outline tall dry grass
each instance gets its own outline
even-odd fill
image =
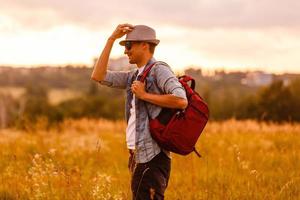
[[[130,177],[127,167],[128,154],[125,143],[125,125],[123,121],[115,122],[100,120],[96,121],[84,119],[79,121],[65,121],[60,128],[48,131],[42,130],[26,133],[10,129],[0,131],[0,199],[114,199],[130,199]],[[184,157],[173,154],[171,177],[165,199],[175,200],[228,199],[300,199],[300,124],[284,124],[280,125],[261,123],[250,121],[241,122],[232,120],[224,122],[210,122],[201,136],[197,146],[203,156],[200,160],[193,154]]]

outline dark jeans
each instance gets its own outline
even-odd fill
[[[140,163],[136,164],[132,174],[131,187],[133,196],[133,200],[160,200],[164,199],[164,193],[167,187],[169,179],[171,167],[171,160],[165,153],[161,152],[152,159],[152,160],[146,163]],[[129,166],[133,166],[130,163]]]

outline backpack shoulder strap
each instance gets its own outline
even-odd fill
[[[143,72],[144,73],[140,76],[142,77],[139,79],[141,82],[144,82],[147,76],[151,70],[155,65],[163,65],[170,68],[170,66],[166,63],[162,61],[157,61],[153,63]]]
[[[146,68],[146,69],[142,74],[139,80],[139,81],[144,82],[148,74],[152,68],[152,67],[156,65],[157,62],[152,63],[149,67]]]
[[[195,81],[191,76],[183,75],[184,76],[179,76],[178,78],[181,83],[183,82],[187,83],[187,82],[191,81],[191,86],[190,86],[192,90],[195,90],[195,85],[196,87]]]

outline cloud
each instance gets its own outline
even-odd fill
[[[223,66],[227,68],[249,68],[254,67],[258,68],[263,66],[266,71],[266,67],[275,71],[294,71],[299,67],[300,59],[297,55],[300,49],[300,31],[290,31],[280,28],[273,28],[268,30],[251,30],[253,31],[237,29],[226,30],[222,29],[192,31],[188,29],[177,35],[177,44],[185,44],[185,48],[195,53],[193,62],[201,65],[201,61],[205,66],[209,66],[219,67]],[[172,41],[175,43],[176,40]]]
[[[121,1],[115,0],[104,1],[100,0],[90,0],[86,1],[74,0],[46,0],[42,1],[34,0],[0,0],[0,41],[3,52],[1,61],[5,60],[7,64],[16,62],[15,52],[27,52],[23,59],[19,58],[19,63],[35,63],[64,62],[90,62],[92,57],[98,55],[99,47],[104,45],[107,37],[118,23],[127,22],[135,24],[147,24],[154,27],[161,42],[157,51],[157,58],[167,61],[178,68],[192,64],[201,66],[232,67],[268,66],[274,70],[279,71],[283,69],[289,71],[298,70],[300,43],[300,0],[275,1],[271,0],[256,0],[252,1],[238,0],[154,0],[150,1],[142,0]],[[117,56],[122,54],[123,49],[115,45],[111,55]],[[34,56],[39,53],[41,48],[47,49],[50,53]],[[23,48],[31,45],[32,52]],[[7,51],[11,51],[11,56],[8,55]],[[55,49],[61,49],[60,53]],[[82,51],[87,53],[83,56]],[[65,58],[64,54],[70,56]]]
[[[77,0],[67,0],[63,1],[59,0],[38,1],[34,0],[0,0],[1,5],[0,10],[0,14],[9,16],[22,26],[35,29],[43,29],[70,23],[81,26],[85,26],[91,29],[100,29],[113,23],[125,22],[144,23],[168,25],[177,25],[202,29],[213,28],[241,28],[254,29],[274,27],[299,28],[300,24],[300,1],[296,0],[277,1],[271,0],[250,1],[238,0],[175,0],[154,0],[150,1],[142,0],[121,1],[115,0],[106,1],[98,0],[83,1]]]

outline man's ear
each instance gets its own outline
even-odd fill
[[[149,49],[150,48],[149,43],[145,42],[142,42],[142,46],[144,50]]]

